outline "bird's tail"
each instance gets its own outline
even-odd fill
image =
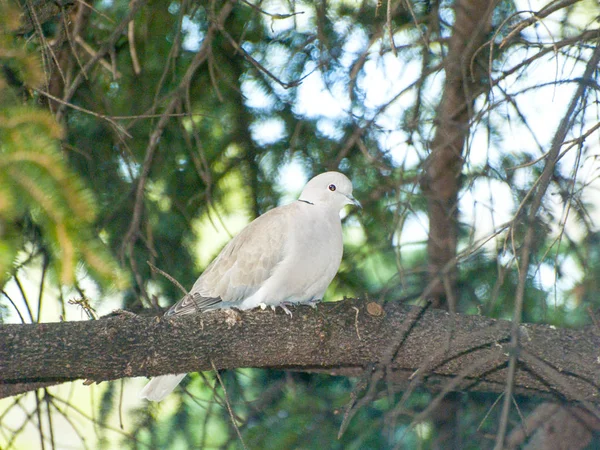
[[[172,392],[186,375],[187,374],[178,374],[174,375],[167,375],[155,377],[150,380],[142,390],[140,393],[140,397],[153,401],[159,402]]]

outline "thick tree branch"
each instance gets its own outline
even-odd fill
[[[220,369],[255,367],[324,372],[344,376],[359,376],[364,369],[382,363],[393,346],[399,349],[390,365],[399,389],[405,387],[416,370],[426,371],[423,381],[425,387],[438,390],[453,379],[453,390],[503,392],[505,381],[511,323],[478,316],[455,315],[454,319],[446,312],[438,310],[415,314],[415,308],[392,303],[385,306],[383,315],[375,316],[367,312],[366,302],[354,300],[320,305],[316,310],[303,306],[294,309],[294,316],[290,318],[281,312],[255,310],[246,312],[216,311],[169,320],[125,316],[94,321],[0,326],[0,398],[44,384],[80,379],[99,381],[130,377],[211,370],[213,364]],[[600,379],[599,362],[600,336],[590,331],[563,330],[541,325],[521,325],[523,350],[529,355],[544,356],[544,368],[521,363],[518,367],[515,387],[518,394],[555,396],[572,401],[596,401]],[[453,331],[451,343],[447,341],[451,327]]]

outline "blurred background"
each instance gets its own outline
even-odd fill
[[[182,295],[170,281],[150,270],[149,261],[189,288],[223,245],[252,219],[278,205],[293,201],[311,176],[332,169],[348,174],[364,210],[344,210],[345,255],[340,269],[324,300],[358,297],[383,302],[423,303],[461,313],[579,328],[593,323],[600,281],[599,186],[598,5],[595,0],[516,1],[187,1],[108,0],[72,2],[0,1],[0,320],[7,324],[97,319],[118,307],[134,311],[172,305]],[[165,402],[151,405],[136,398],[145,379],[126,379],[86,387],[79,381],[0,400],[0,449],[154,448],[320,448],[369,449],[392,448],[493,448],[501,412],[497,395],[465,392],[449,395],[427,420],[412,422],[437,393],[417,390],[397,409],[402,393],[386,395],[360,408],[339,440],[338,432],[357,379],[273,370],[238,369],[221,373],[236,424],[226,408],[225,394],[214,373],[193,374]],[[535,412],[542,399],[520,398],[510,413],[509,431]]]

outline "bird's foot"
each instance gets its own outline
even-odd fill
[[[293,305],[293,303],[288,303],[284,302],[279,305],[282,309],[283,309],[285,313],[291,317],[293,317],[293,315],[291,311],[287,308],[287,305]]]
[[[316,309],[317,309],[317,305],[321,302],[321,299],[314,299],[316,300],[312,300],[307,303],[311,308]]]

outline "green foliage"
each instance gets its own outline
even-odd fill
[[[33,100],[21,101],[29,95],[24,89],[34,89],[42,84],[44,78],[38,54],[25,46],[25,41],[11,34],[19,25],[19,9],[11,4],[1,3],[0,8],[0,65],[3,71],[0,75],[0,176],[0,286],[5,284],[19,251],[33,240],[36,245],[41,245],[52,258],[51,267],[55,270],[60,283],[70,285],[76,281],[77,265],[82,262],[95,279],[103,284],[117,280],[123,285],[124,278],[117,276],[116,266],[113,259],[95,235],[94,226],[96,218],[96,210],[92,192],[84,186],[82,179],[70,169],[60,149],[60,139],[64,138],[64,130],[49,112],[33,105]],[[30,221],[40,228],[39,236],[27,235],[24,221]]]

